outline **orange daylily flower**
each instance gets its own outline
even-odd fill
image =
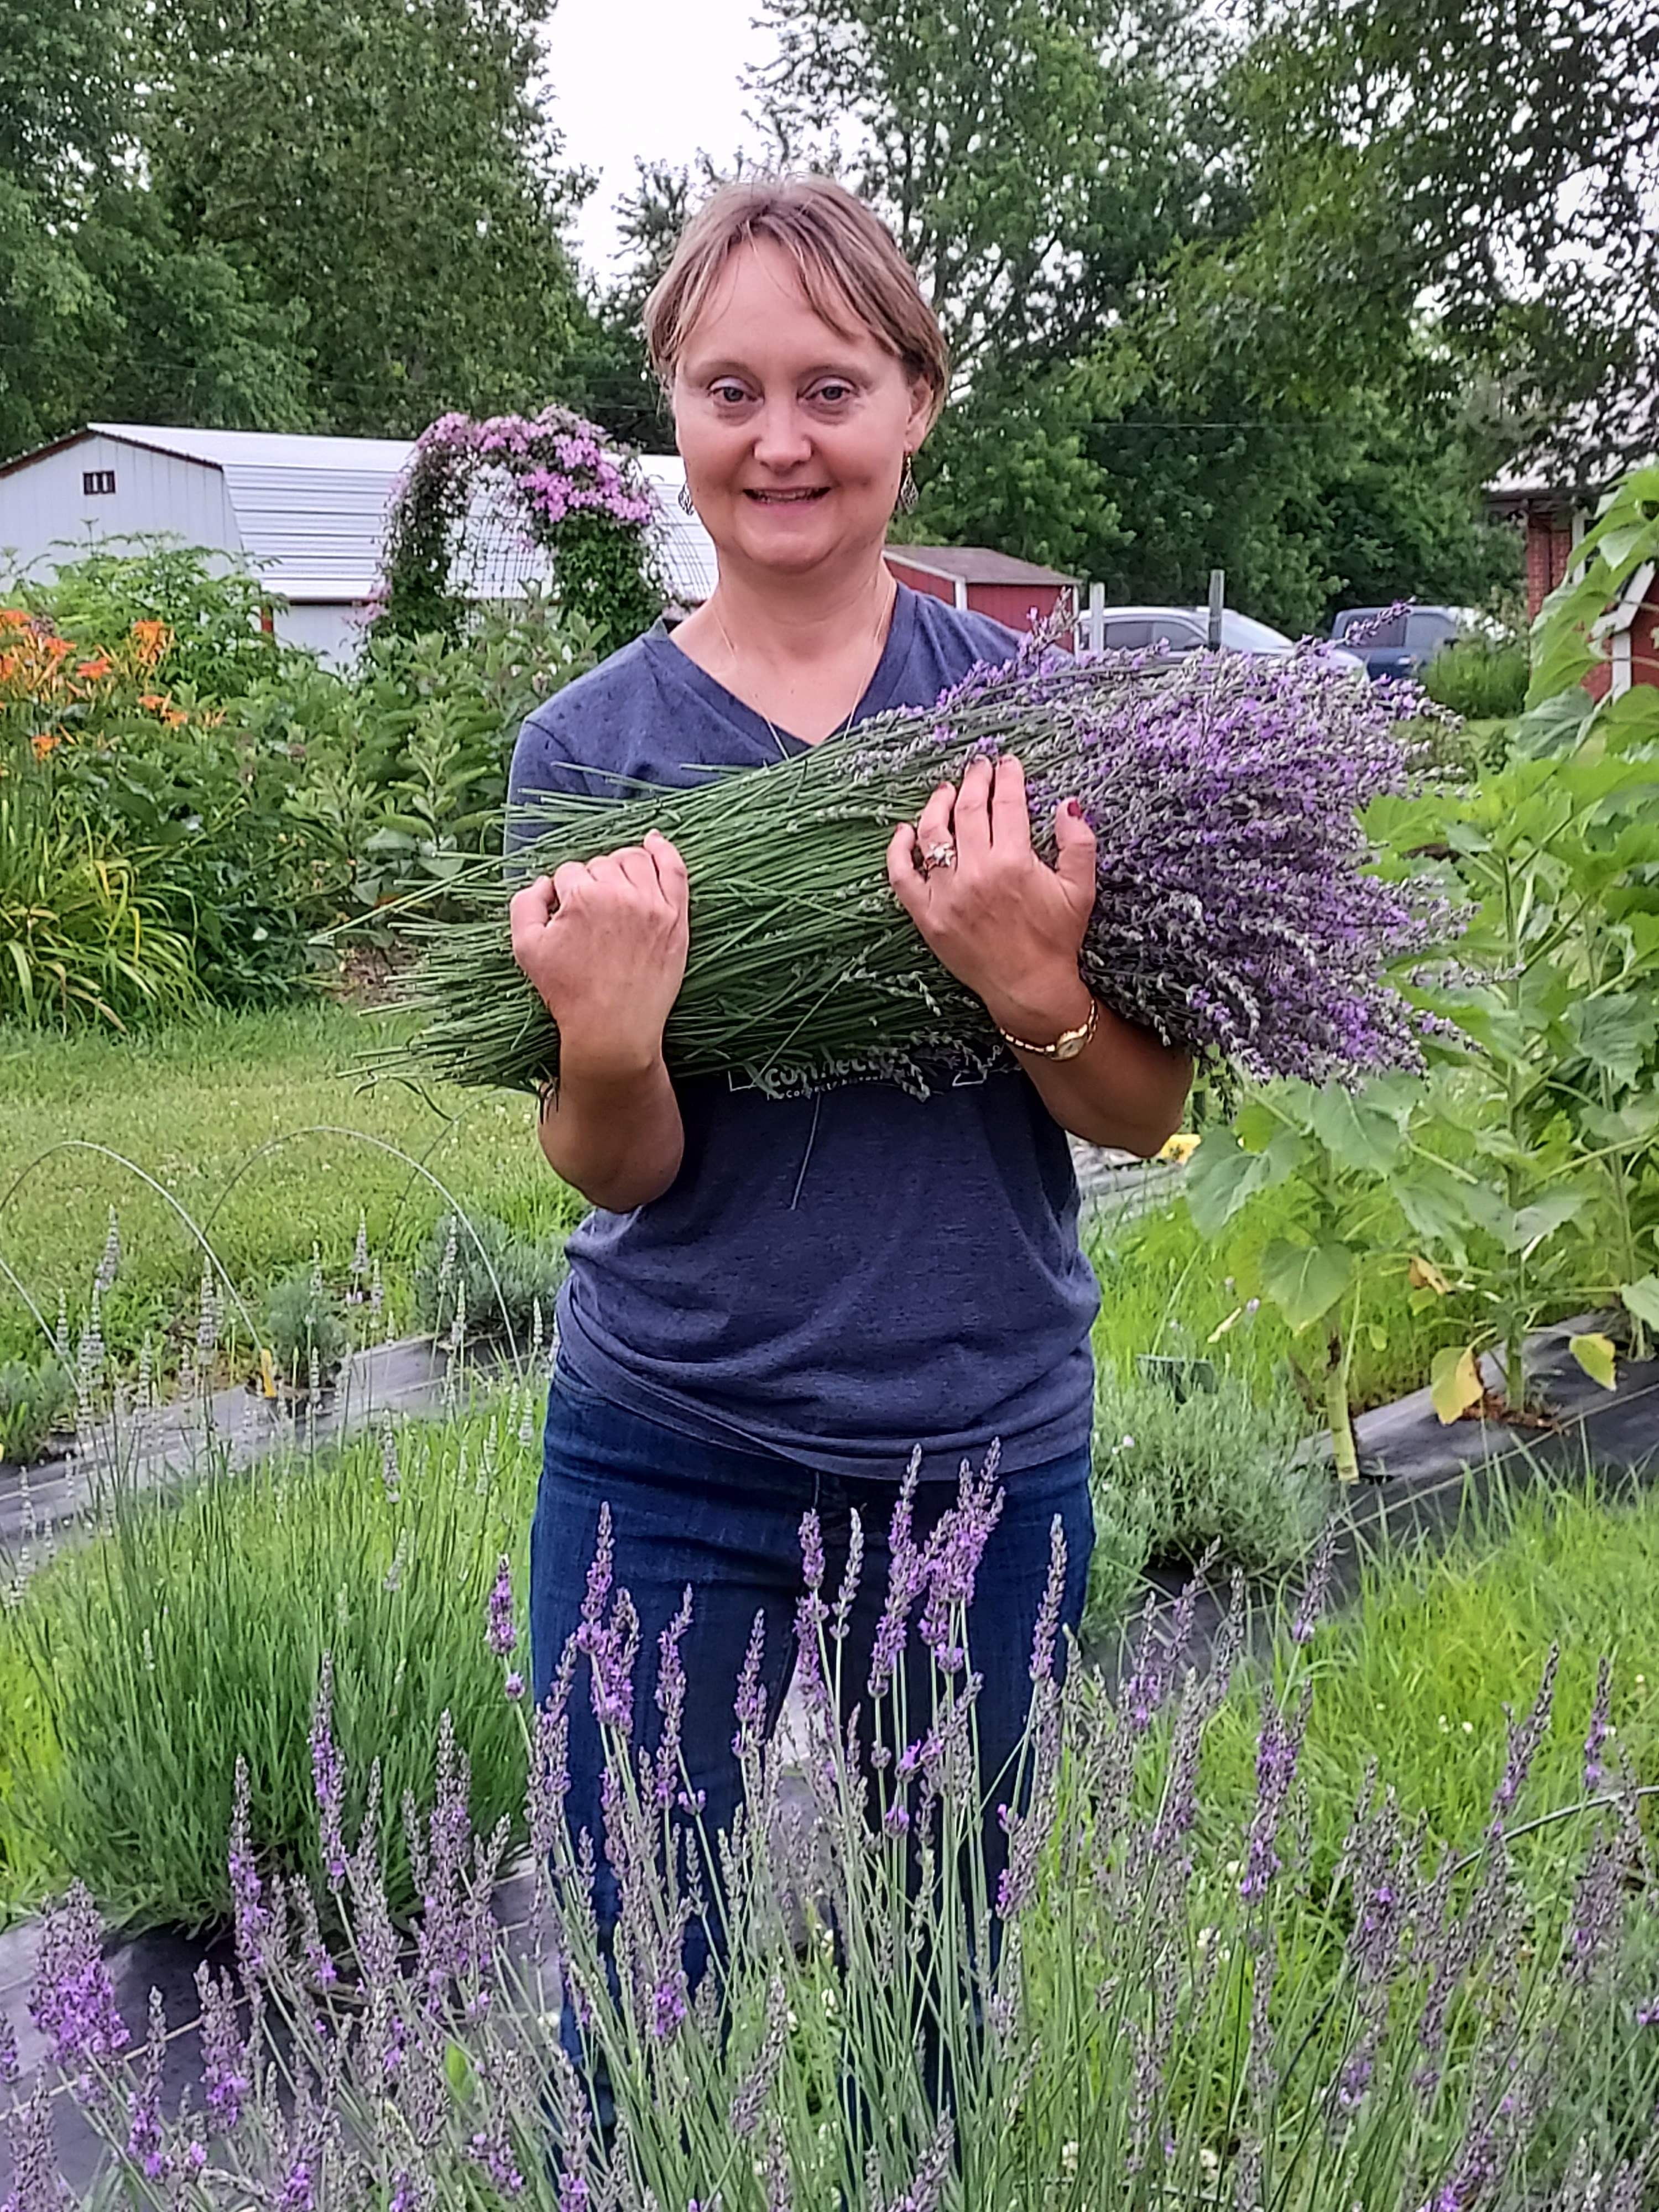
[[[0,608],[0,628],[28,627],[31,618],[27,610],[14,608]]]
[[[45,761],[50,754],[61,742],[63,732],[37,732],[30,740],[37,760]]]
[[[76,673],[81,677],[91,679],[100,679],[110,673],[112,664],[107,654],[100,654],[77,663]]]
[[[152,710],[166,709],[169,703],[168,695],[148,692],[139,696],[138,703],[141,707]]]
[[[155,618],[137,619],[131,625],[131,633],[138,642],[138,658],[143,665],[152,665],[162,657],[173,643],[173,634],[166,622]]]
[[[165,725],[170,727],[180,726],[186,723],[188,717],[184,711],[173,709],[168,709],[163,712],[161,718]]]

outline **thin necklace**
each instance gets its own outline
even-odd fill
[[[896,589],[879,616],[874,637],[877,649],[875,659],[844,722],[821,742],[830,742],[844,737],[850,728],[884,653],[886,641],[884,632],[896,605]],[[781,758],[789,757],[784,740],[777,727],[762,709],[753,708],[765,724]],[[734,666],[739,658],[717,609],[712,606],[708,609],[725,645]]]

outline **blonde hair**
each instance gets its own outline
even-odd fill
[[[652,365],[666,390],[672,384],[682,351],[731,254],[742,246],[764,240],[789,256],[810,307],[830,326],[848,337],[861,326],[896,355],[910,378],[928,384],[936,414],[945,396],[949,369],[947,347],[937,318],[890,232],[866,204],[830,177],[805,174],[754,178],[717,189],[685,227],[670,263],[645,303],[643,327]]]

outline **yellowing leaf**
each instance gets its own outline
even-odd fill
[[[260,1352],[260,1373],[263,1395],[268,1399],[273,1399],[277,1395],[276,1381],[272,1355],[269,1349],[262,1347]]]
[[[1442,1424],[1450,1424],[1481,1401],[1486,1392],[1473,1346],[1446,1347],[1435,1354],[1431,1369],[1431,1401]]]
[[[1409,1263],[1408,1281],[1412,1288],[1430,1290],[1441,1296],[1449,1295],[1451,1286],[1443,1273],[1431,1262],[1415,1255]]]
[[[1246,1311],[1243,1306],[1237,1307],[1214,1328],[1206,1338],[1206,1342],[1212,1345],[1231,1331]]]
[[[1616,1366],[1616,1349],[1611,1340],[1601,1332],[1573,1335],[1569,1340],[1571,1352],[1581,1368],[1589,1378],[1607,1390],[1615,1389]]]
[[[1159,1160],[1184,1164],[1197,1149],[1200,1141],[1200,1135],[1191,1133],[1179,1133],[1170,1138],[1157,1156]]]

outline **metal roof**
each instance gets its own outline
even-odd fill
[[[246,550],[275,591],[294,602],[365,601],[375,590],[386,514],[394,485],[413,452],[412,441],[204,429],[94,422],[84,434],[97,434],[221,471]],[[676,502],[684,469],[678,455],[639,457],[659,509],[655,537],[666,583],[676,599],[692,605],[709,595],[716,577],[714,548],[697,518],[684,514]]]
[[[1071,586],[1076,580],[1049,568],[984,547],[937,547],[893,544],[885,548],[888,562],[910,567],[923,574],[963,580],[969,584],[1000,585],[1042,584]]]

